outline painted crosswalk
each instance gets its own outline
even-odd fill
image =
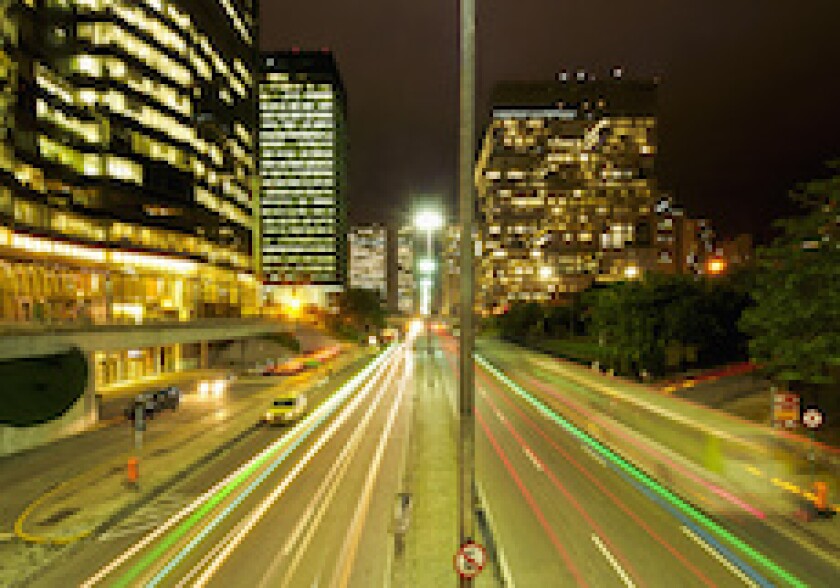
[[[162,495],[142,506],[102,533],[97,539],[104,542],[140,534],[155,528],[169,517],[173,513],[194,499],[195,496],[174,492]]]

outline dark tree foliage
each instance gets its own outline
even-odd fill
[[[42,357],[27,358],[0,362],[0,379],[3,383],[0,387],[0,424],[24,427],[48,422],[64,414],[84,394],[89,368],[84,353],[76,347],[65,353]]]
[[[337,335],[353,339],[362,339],[369,334],[375,334],[385,326],[386,313],[382,306],[379,296],[376,291],[359,288],[348,288],[339,296],[338,303],[339,312],[328,321],[328,325]]]
[[[744,313],[739,325],[750,337],[749,352],[770,378],[798,387],[836,383],[840,359],[840,174],[826,179],[811,181],[790,195],[803,211],[799,216],[778,221],[776,225],[781,234],[768,246],[757,250],[755,282],[752,292],[756,304]],[[840,165],[834,164],[835,174]]]
[[[516,342],[524,343],[529,334],[535,334],[543,331],[544,309],[540,304],[533,302],[517,302],[512,304],[504,315],[500,316],[499,321],[500,335],[505,339]]]

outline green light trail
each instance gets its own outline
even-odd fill
[[[487,360],[476,353],[475,358],[478,363],[531,405],[542,414],[601,455],[622,469],[622,470],[667,501],[693,520],[703,525],[733,546],[783,579],[791,585],[800,588],[804,588],[808,585],[725,529],[708,517],[648,476],[636,467],[591,437],[556,413],[509,378]]]
[[[211,510],[234,490],[262,464],[275,454],[272,452],[255,461],[252,465],[235,478],[227,485],[214,495],[175,529],[168,533],[166,537],[158,543],[156,547],[122,576],[114,585],[115,588],[122,588],[129,585],[137,576],[163,554],[194,526]]]
[[[259,468],[285,449],[286,455],[333,413],[344,400],[389,356],[396,345],[392,344],[379,353],[377,357],[348,380],[332,395],[318,406],[317,410],[323,407],[326,412],[315,421],[296,442],[292,442],[291,437],[285,437],[271,450],[258,457],[245,469],[214,494],[192,514],[158,541],[154,548],[111,585],[117,588],[123,588],[129,585],[146,569],[162,556],[221,502],[249,478]]]

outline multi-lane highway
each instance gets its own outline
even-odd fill
[[[602,416],[577,398],[583,392],[580,381],[543,380],[533,365],[534,354],[505,347],[503,359],[498,348],[484,346],[492,362],[479,354],[477,365],[477,474],[506,556],[507,569],[518,585],[643,586],[741,586],[797,585],[828,586],[838,577],[838,561],[818,556],[767,526],[759,536],[751,526],[749,534],[731,521],[714,516],[669,489],[671,480],[660,483],[620,456],[626,453],[621,445],[636,445],[646,441],[640,436],[613,437],[613,450],[597,441],[587,430],[605,426]],[[735,496],[723,494],[732,508],[749,506]],[[709,495],[715,487],[699,486],[706,482],[698,476],[694,482]],[[742,513],[746,519],[756,519],[755,514]]]
[[[178,508],[142,535],[110,530],[78,547],[70,561],[55,566],[33,583],[37,586],[77,585],[86,586],[301,586],[326,585],[381,586],[388,570],[389,528],[407,417],[405,398],[412,378],[412,358],[401,345],[390,348],[288,430],[263,430],[210,467],[172,487],[166,494],[179,496]]]
[[[339,387],[314,391],[310,412],[294,426],[259,430],[166,490],[138,511],[75,546],[34,581],[33,586],[291,586],[437,586],[453,576],[448,520],[455,521],[453,488],[431,487],[427,481],[454,479],[455,407],[457,380],[457,341],[441,337],[430,354],[424,341],[392,345]],[[829,586],[837,576],[837,564],[768,526],[760,507],[711,483],[660,443],[647,438],[616,417],[622,405],[600,399],[613,383],[554,372],[544,357],[508,347],[479,346],[476,369],[476,480],[499,553],[500,575],[516,586]],[[417,519],[407,528],[406,551],[395,550],[395,500],[410,479],[416,516],[433,518],[438,530]],[[701,503],[680,484],[642,460],[645,451],[657,451],[718,502]],[[434,470],[434,477],[425,471],[403,473],[403,467]],[[492,571],[486,571],[480,586],[491,585]],[[427,420],[415,430],[418,410]],[[738,526],[745,518],[758,524]]]

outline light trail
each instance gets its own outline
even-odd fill
[[[503,425],[519,445],[538,471],[546,474],[552,485],[556,488],[596,534],[600,535],[605,543],[604,549],[608,546],[612,549],[627,569],[631,571],[634,577],[639,577],[627,559],[609,539],[603,529],[590,515],[577,499],[560,481],[554,472],[544,462],[513,426],[508,418],[504,420]],[[483,390],[481,396],[494,411],[500,413],[498,408]]]
[[[670,503],[688,517],[701,524],[734,547],[797,588],[806,588],[807,585],[798,578],[752,547],[648,476],[635,466],[614,452],[550,409],[543,403],[521,387],[481,356],[475,355],[476,362],[483,367],[541,413],[545,415],[573,436],[587,444],[631,477]]]
[[[500,398],[514,411],[537,433],[574,467],[606,496],[622,511],[696,577],[707,586],[714,587],[714,583],[708,578],[681,553],[652,529],[647,522],[633,511],[585,467],[559,445],[549,436],[543,430],[509,399],[502,394]],[[600,456],[584,444],[583,446],[594,454]],[[492,381],[495,386],[498,382]]]
[[[376,380],[371,380],[360,393],[353,398],[336,418],[313,444],[307,452],[295,466],[274,489],[252,512],[243,526],[234,534],[223,539],[219,543],[223,548],[193,584],[193,588],[203,588],[233,552],[273,505],[286,491],[291,484],[312,459],[346,422],[376,384]],[[399,365],[399,357],[393,364],[385,379],[380,385],[380,392],[376,400],[377,405]],[[157,584],[153,581],[146,585],[151,588]],[[163,569],[158,575],[162,579],[165,575]]]
[[[264,471],[246,489],[197,535],[146,584],[146,588],[153,588],[163,580],[202,540],[226,518],[296,449],[309,435],[317,427],[313,427],[308,430]],[[330,438],[339,425],[345,421],[355,408],[373,387],[377,379],[388,365],[384,363],[374,376],[362,389],[342,410],[336,420],[332,421],[326,432],[314,443],[313,448],[319,449],[326,442],[327,432]],[[305,460],[301,460],[295,467],[295,475],[289,480],[289,484],[315,453],[311,450],[306,455]],[[278,498],[287,485],[279,486],[272,495],[277,494]],[[162,547],[157,550],[161,553],[166,550]],[[152,553],[149,558],[159,554]]]
[[[705,480],[649,445],[643,443],[638,439],[622,430],[623,429],[601,415],[584,408],[578,403],[558,393],[537,379],[530,377],[524,378],[540,390],[549,394],[570,409],[580,414],[592,422],[596,421],[602,426],[632,445],[662,462],[668,464],[669,467],[695,482],[721,498],[747,512],[753,516],[762,520],[766,520],[766,514],[723,488]]]
[[[340,554],[332,584],[333,588],[345,588],[349,584],[350,576],[360,540],[370,507],[375,482],[380,472],[386,447],[391,436],[398,412],[401,406],[406,387],[406,377],[402,377],[399,383],[397,395],[390,409],[386,424],[380,436],[373,458],[369,467],[362,493],[344,542],[341,549]]]
[[[490,430],[480,411],[476,410],[475,415],[476,420],[490,442],[493,448],[530,508],[573,577],[578,586],[587,586],[586,582],[567,551],[560,541],[558,536],[548,522],[544,514],[517,472],[495,437]]]
[[[626,394],[597,382],[587,380],[566,370],[554,363],[547,363],[543,360],[531,359],[534,363],[552,371],[564,378],[582,386],[597,390],[606,395],[644,409],[663,418],[703,432],[709,435],[718,437],[739,445],[756,452],[766,453],[767,449],[760,445],[745,440],[722,431],[711,428],[667,409]]]
[[[245,479],[285,445],[308,428],[315,428],[335,410],[338,405],[367,379],[376,369],[381,371],[381,367],[393,353],[393,346],[387,349],[340,388],[335,394],[299,423],[280,439],[274,442],[172,516],[164,523],[110,562],[81,584],[81,588],[91,588],[123,565],[181,521],[192,514],[185,524],[191,527],[206,513],[211,502],[217,503],[223,498],[222,493],[228,493]]]

